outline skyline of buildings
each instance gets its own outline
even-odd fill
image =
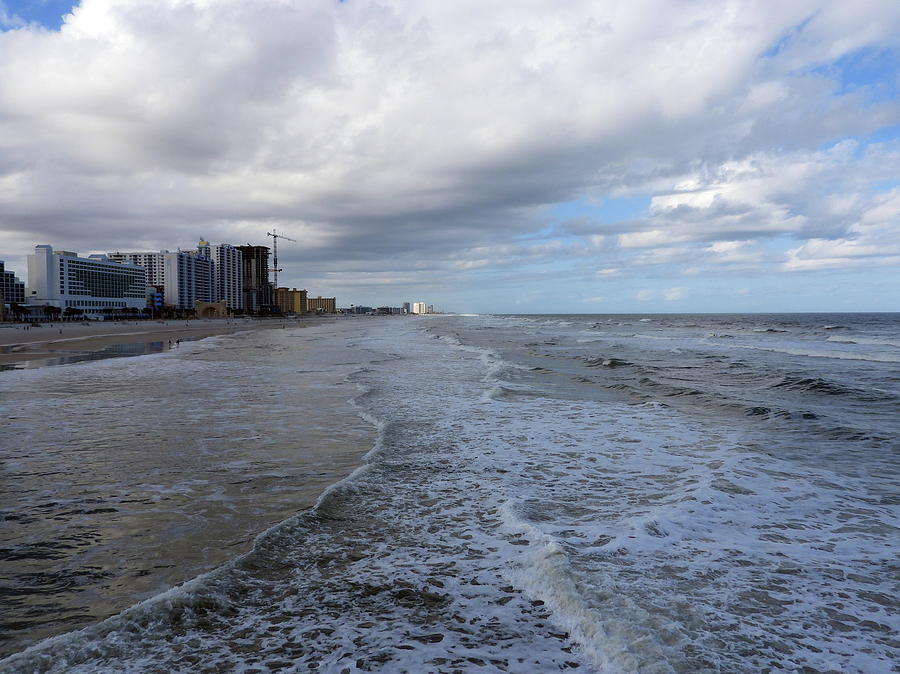
[[[147,271],[147,286],[162,287],[164,304],[179,309],[192,309],[197,302],[213,302],[219,299],[215,297],[213,264],[210,259],[191,251],[182,251],[172,252],[164,250],[157,253],[141,252],[116,252],[107,254],[108,259],[118,262],[125,262],[145,267]]]
[[[190,315],[213,304],[218,305],[217,315],[247,312],[251,314],[360,313],[422,314],[433,313],[433,306],[422,302],[405,302],[400,308],[351,306],[350,310],[338,309],[336,297],[310,297],[306,289],[277,287],[267,278],[274,271],[269,264],[269,250],[267,246],[216,244],[201,239],[196,250],[124,251],[92,254],[86,257],[64,250],[54,250],[50,244],[36,244],[33,254],[27,256],[28,282],[24,283],[0,261],[1,300],[4,305],[26,307],[28,316],[53,315],[47,307],[63,312],[68,316],[116,313],[120,311],[136,313],[171,309]]]

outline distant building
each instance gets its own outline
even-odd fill
[[[255,246],[249,245],[236,247],[242,254],[242,278],[243,308],[251,313],[271,309],[273,305],[273,288],[269,280],[269,248],[265,246]]]
[[[412,302],[411,309],[410,313],[414,314],[423,315],[429,313],[429,308],[427,304],[423,302]]]
[[[404,302],[402,305],[402,313],[407,314],[411,313],[411,303],[409,302]]]
[[[147,270],[148,288],[162,288],[164,303],[177,309],[194,310],[196,302],[213,302],[213,264],[209,258],[196,252],[181,251],[173,252],[164,250],[157,252],[116,252],[106,254],[110,260],[142,266]]]
[[[213,268],[212,261],[203,256],[187,252],[169,253],[164,255],[165,303],[178,309],[194,310],[197,302],[213,302]]]
[[[25,284],[11,271],[5,270],[5,263],[0,260],[0,293],[2,293],[2,298],[0,298],[0,304],[23,304],[25,301]]]
[[[308,312],[308,294],[307,290],[289,289],[285,287],[275,288],[275,303],[279,310],[284,313],[289,313],[302,314]]]
[[[308,298],[308,312],[325,313],[337,313],[336,302],[336,297],[324,298],[320,296],[315,298]]]
[[[147,286],[165,286],[164,271],[164,255],[169,251],[149,252],[130,252],[124,253],[116,251],[107,253],[109,259],[120,262],[143,266],[147,272]]]
[[[213,297],[216,302],[224,301],[227,307],[232,310],[244,308],[243,278],[243,253],[239,248],[228,244],[211,245],[208,241],[201,240],[198,245],[198,252],[211,260],[213,264]]]
[[[147,272],[142,266],[110,260],[106,255],[93,255],[85,259],[67,251],[54,251],[50,245],[37,245],[33,255],[28,255],[28,286],[25,301],[30,304],[45,304],[63,309],[70,307],[79,308],[86,312],[120,308],[133,308],[142,309],[146,306]]]

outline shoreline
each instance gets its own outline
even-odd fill
[[[303,327],[318,325],[337,319],[328,315],[286,319],[275,318],[257,319],[210,319],[154,321],[126,321],[86,323],[53,322],[34,327],[18,324],[0,324],[0,371],[43,367],[116,357],[129,357],[161,352],[176,347],[179,342],[200,340],[208,337],[260,330]]]
[[[105,388],[99,397],[64,396],[56,413],[61,426],[79,425],[91,433],[66,431],[63,437],[31,433],[27,411],[15,422],[22,427],[20,455],[43,466],[49,461],[56,476],[41,488],[52,492],[51,512],[42,511],[38,519],[52,528],[29,534],[48,545],[86,525],[93,536],[91,549],[67,548],[61,559],[26,556],[25,562],[15,562],[13,574],[25,564],[49,577],[64,568],[79,578],[76,589],[95,595],[86,601],[65,588],[52,595],[61,606],[38,619],[29,614],[23,620],[33,623],[0,636],[0,662],[46,640],[96,624],[218,568],[249,552],[260,534],[315,506],[324,493],[358,470],[373,447],[377,431],[358,413],[343,383],[358,364],[346,362],[346,346],[317,341],[315,346],[261,330],[327,326],[335,319],[322,316],[294,321],[276,319],[199,327],[181,341],[242,332],[251,342],[296,343],[294,367],[305,367],[309,354],[316,353],[315,365],[329,364],[329,374],[289,375],[277,401],[254,401],[238,396],[196,396],[196,389],[176,389],[164,384],[165,397],[152,388],[141,399],[142,418],[167,418],[167,425],[154,425],[149,443],[145,433],[111,424],[96,428],[77,400],[104,412],[110,403],[134,400],[132,392],[118,387]],[[119,324],[117,333],[71,336],[81,349],[102,347],[104,340],[144,343],[151,337],[170,336],[185,330],[184,321],[171,321],[168,330],[135,330],[141,326]],[[214,398],[227,408],[220,427],[185,433],[200,417],[199,411]],[[59,373],[59,377],[43,378],[40,392],[54,399],[58,381],[71,382],[75,372]],[[76,455],[79,467],[95,465],[109,475],[98,484],[87,469],[81,479],[68,462]],[[226,375],[212,386],[246,391],[246,381]],[[98,565],[118,569],[108,577],[91,578],[91,569]],[[301,416],[306,423],[299,435],[297,424],[279,424],[289,413]],[[283,358],[281,349],[266,349],[257,357],[269,362]],[[42,339],[28,345],[43,349],[56,340]],[[334,324],[338,335],[356,326]],[[33,391],[18,390],[22,400],[33,399]],[[264,438],[254,433],[254,423],[267,430]],[[249,406],[256,407],[249,417],[237,416]],[[100,506],[104,514],[82,512]],[[20,543],[12,535],[6,544]],[[104,446],[117,447],[111,455]],[[202,388],[210,378],[200,378]]]

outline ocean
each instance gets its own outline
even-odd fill
[[[458,316],[355,318],[315,327],[214,338],[155,355],[0,373],[7,410],[0,461],[2,537],[0,544],[0,672],[382,671],[387,672],[900,672],[900,481],[900,314],[780,314],[776,315],[668,315]]]

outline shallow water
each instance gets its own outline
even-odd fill
[[[356,321],[349,348],[369,356],[348,361],[346,377],[363,392],[355,401],[357,412],[377,429],[377,441],[363,468],[325,492],[314,509],[303,510],[258,537],[251,551],[180,587],[77,633],[66,634],[1,662],[0,671],[419,671],[882,672],[898,670],[897,457],[900,346],[897,315],[805,316],[739,316],[445,317]],[[288,435],[297,420],[270,415],[258,423],[245,419],[242,452],[270,441],[269,427]],[[197,409],[230,409],[211,393],[195,394]],[[265,399],[261,387],[244,399],[244,406]],[[283,358],[293,358],[297,343],[284,342]],[[256,491],[256,503],[269,499],[269,487]],[[302,380],[287,377],[285,392]]]
[[[359,349],[350,349],[339,329],[322,326],[289,331],[210,338],[159,355],[0,374],[4,392],[3,448],[0,452],[0,520],[3,526],[0,561],[0,653],[18,650],[39,638],[94,622],[221,564],[249,548],[258,532],[312,504],[323,488],[351,472],[372,441],[372,428],[357,416],[349,401],[357,391],[346,377],[370,358]]]

